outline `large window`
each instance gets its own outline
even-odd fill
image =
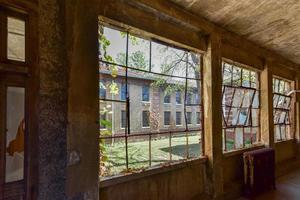
[[[291,124],[292,118],[292,96],[288,94],[292,90],[291,85],[291,81],[287,81],[279,78],[273,78],[273,105],[274,127],[275,140],[280,141],[287,140],[292,138],[292,128]]]
[[[143,128],[149,128],[150,127],[150,123],[149,118],[150,114],[149,111],[143,111],[142,114],[142,118]]]
[[[165,163],[196,158],[202,155],[201,142],[202,134],[202,127],[200,123],[194,124],[186,123],[188,112],[194,112],[202,116],[201,95],[201,56],[188,50],[169,46],[164,43],[155,42],[111,26],[101,22],[99,28],[100,55],[99,70],[99,83],[100,113],[100,170],[101,176],[110,176],[122,173],[144,169],[156,165],[164,165]],[[189,93],[192,98],[197,96],[198,100],[194,103],[187,99]],[[176,97],[176,102],[182,106],[171,105],[171,97]]]
[[[150,87],[148,86],[143,86],[142,89],[142,101],[149,102],[150,100]]]
[[[164,114],[164,125],[166,126],[170,126],[170,124],[171,112],[169,111],[165,111]]]
[[[237,64],[230,64],[226,62],[223,62],[223,83],[222,100],[223,122],[223,147],[224,151],[228,151],[248,147],[255,143],[259,141],[259,110],[260,106],[259,99],[259,82],[258,73],[242,66]]]

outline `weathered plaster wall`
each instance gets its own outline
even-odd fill
[[[38,158],[38,199],[48,200],[57,199],[61,200],[66,199],[65,191],[66,179],[67,155],[67,115],[68,73],[69,71],[66,63],[65,32],[65,24],[63,19],[65,18],[64,1],[58,0],[42,0],[39,5],[39,18],[41,19],[37,25],[39,32],[39,58],[40,82],[39,89],[35,95],[39,95],[38,120],[38,133],[39,141]]]
[[[98,109],[98,64],[98,16],[96,12],[97,8],[97,4],[95,0],[91,0],[87,1],[83,0],[66,0],[66,37],[68,65],[70,69],[69,77],[68,100],[68,136],[67,140],[68,148],[68,163],[66,189],[66,193],[70,199],[98,199],[98,183],[99,179],[98,170],[99,164],[98,118],[99,114]]]
[[[185,200],[202,199],[206,199],[205,190],[205,164],[198,160],[191,163],[182,164],[179,168],[171,169],[168,170],[164,169],[158,169],[165,172],[158,173],[148,176],[143,177],[112,185],[104,186],[100,186],[100,200],[120,200],[129,199],[158,200]]]

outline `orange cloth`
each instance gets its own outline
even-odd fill
[[[24,118],[20,123],[18,127],[17,134],[16,133],[16,138],[10,142],[7,148],[7,151],[10,156],[12,156],[15,154],[13,153],[20,152],[18,153],[24,152],[24,141],[25,127],[25,123]]]

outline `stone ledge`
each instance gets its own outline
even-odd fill
[[[184,161],[180,161],[172,163],[166,166],[158,166],[147,169],[144,171],[129,174],[121,175],[117,175],[112,177],[106,178],[100,181],[100,189],[108,187],[122,183],[127,182],[134,180],[139,179],[150,176],[168,172],[180,169],[187,167],[201,164],[205,164],[207,161],[207,157],[203,157],[195,159]]]

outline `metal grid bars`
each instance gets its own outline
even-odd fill
[[[292,121],[291,123],[292,101],[292,96],[288,96],[287,94],[291,91],[291,82],[287,81],[277,78],[273,78],[273,107],[274,125],[275,141],[282,141],[287,140],[292,138],[291,132]]]
[[[184,49],[175,48],[165,44],[139,37],[107,25],[100,24],[99,29],[99,55],[99,86],[100,146],[100,170],[101,176],[110,176],[124,172],[137,171],[156,165],[165,165],[173,161],[192,159],[202,155],[203,146],[202,116],[196,116],[197,114],[202,115],[202,104],[201,93],[202,89],[201,76],[201,59],[200,55]],[[171,112],[171,117],[178,112],[183,112],[183,123],[179,127],[174,122],[173,116],[169,126],[164,125],[163,113],[166,111]],[[193,124],[187,123],[187,112],[193,112],[198,121]],[[183,103],[179,105],[175,103],[175,95],[178,90],[182,95]],[[164,94],[173,96],[174,103],[164,104]],[[149,127],[143,127],[143,121],[148,123]],[[124,92],[127,96],[124,101]],[[191,102],[190,96],[194,97]],[[124,119],[126,122],[124,128]]]
[[[223,62],[222,66],[223,72],[223,79],[222,102],[223,126],[223,148],[225,152],[231,150],[244,148],[250,146],[258,140],[259,128],[259,92],[258,73],[250,70],[246,69],[240,67],[235,64],[231,64]]]

